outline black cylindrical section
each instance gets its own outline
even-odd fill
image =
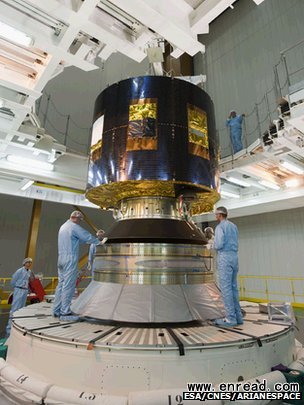
[[[111,183],[132,180],[142,181],[147,180],[173,181],[179,184],[183,183],[183,191],[189,186],[190,190],[197,186],[205,186],[215,190],[215,173],[217,152],[215,143],[216,137],[213,104],[208,94],[198,87],[183,80],[157,76],[144,76],[124,80],[109,87],[98,96],[95,104],[93,137],[89,173],[88,188],[104,185]]]

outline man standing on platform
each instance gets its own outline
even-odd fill
[[[215,324],[219,326],[230,327],[243,324],[243,318],[239,301],[237,281],[238,267],[238,230],[236,225],[228,220],[227,221],[228,212],[225,207],[218,207],[215,212],[216,219],[219,223],[215,230],[214,248],[217,252],[217,269],[220,289],[222,294],[224,304],[227,318],[215,320]]]
[[[84,219],[83,214],[79,211],[73,211],[70,216],[70,219],[65,222],[60,228],[58,235],[58,284],[56,289],[53,307],[53,315],[63,321],[76,321],[80,318],[76,315],[72,314],[70,307],[75,290],[77,276],[78,272],[79,250],[79,244],[99,244],[100,240],[92,235],[80,226],[80,222]]]
[[[228,127],[230,135],[230,139],[233,147],[233,153],[236,153],[243,149],[242,136],[242,128],[243,118],[246,114],[238,115],[237,116],[236,111],[232,110],[229,115],[229,117],[226,122],[226,126]]]
[[[32,265],[32,258],[28,257],[23,260],[22,267],[15,272],[12,277],[11,284],[14,288],[13,295],[13,300],[10,311],[8,323],[6,329],[6,336],[9,336],[11,328],[11,324],[13,316],[13,313],[19,309],[23,308],[26,304],[27,297],[29,290],[29,281],[32,274],[30,269]]]

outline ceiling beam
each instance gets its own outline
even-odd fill
[[[204,0],[190,15],[190,19],[191,27],[192,31],[196,34],[201,34],[209,32],[209,24],[237,0]]]
[[[173,45],[192,56],[199,52],[205,52],[205,46],[199,42],[190,30],[189,23],[185,24],[185,19],[182,21],[176,18],[168,18],[168,12],[173,9],[169,8],[167,2],[158,2],[158,7],[153,8],[153,1],[152,3],[148,0],[134,0],[126,2],[125,0],[111,0],[111,3],[124,10],[143,24],[157,33]]]

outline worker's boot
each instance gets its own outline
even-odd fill
[[[236,318],[237,324],[240,325],[244,324],[242,313],[238,314],[237,313]]]
[[[223,319],[218,319],[214,321],[214,325],[217,326],[221,327],[225,327],[227,328],[237,326],[237,322],[235,321],[228,321],[230,320],[225,318]]]

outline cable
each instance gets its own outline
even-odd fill
[[[67,115],[60,112],[57,108],[54,102],[53,102],[50,94],[47,94],[46,92],[44,93],[48,98],[49,96],[49,101],[53,107],[56,112],[61,116],[64,117],[68,117],[69,115],[68,113]]]
[[[87,143],[82,143],[78,141],[76,141],[76,140],[72,138],[68,138],[69,140],[78,145],[83,146],[87,146]]]
[[[78,128],[82,130],[91,130],[92,127],[82,127],[75,122],[74,119],[73,120],[70,116],[70,122],[71,122]]]
[[[45,119],[45,120],[52,128],[53,129],[58,133],[63,136],[65,136],[65,132],[63,132],[53,125],[52,123],[45,114],[42,113],[42,114]]]

